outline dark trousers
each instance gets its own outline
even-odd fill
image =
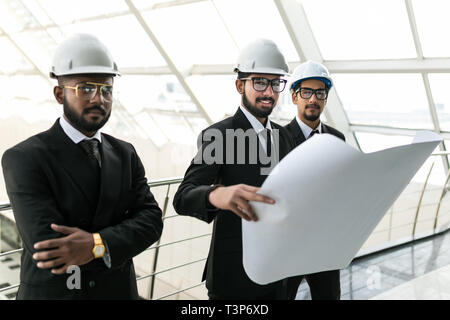
[[[292,293],[289,291],[294,289],[289,285],[291,284],[289,279],[280,280],[274,288],[274,289],[263,294],[251,296],[242,296],[242,293],[236,291],[236,295],[231,296],[227,296],[216,294],[210,291],[208,293],[209,300],[291,300],[295,299],[295,293],[292,298]]]
[[[312,300],[340,300],[340,270],[333,270],[331,271],[327,271],[311,274],[299,276],[292,277],[288,279],[288,299],[291,300],[295,299],[299,286],[303,279],[306,279],[310,290]]]

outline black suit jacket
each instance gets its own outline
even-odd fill
[[[2,158],[3,171],[7,190],[24,248],[21,259],[20,285],[17,298],[22,299],[138,299],[136,279],[132,258],[158,240],[162,231],[162,213],[149,189],[142,164],[132,145],[102,133],[101,153],[102,161],[100,190],[98,199],[93,198],[92,182],[93,172],[86,154],[63,131],[58,120],[49,130],[36,135],[18,144],[5,152]],[[36,251],[32,246],[38,241],[64,236],[50,229],[51,223],[79,228],[92,233],[97,231],[109,248],[112,268],[108,268],[102,259],[96,259],[81,267],[81,289],[68,289],[66,281],[72,274],[54,275],[47,269],[38,269],[32,256]]]
[[[284,127],[288,130],[295,142],[296,147],[297,146],[304,142],[306,139],[295,117],[290,123]],[[345,141],[345,136],[339,131],[325,124],[321,123],[322,129],[322,133],[326,133],[331,134]]]
[[[236,147],[234,154],[234,164],[203,163],[197,164],[192,161],[185,174],[184,178],[175,195],[173,203],[176,212],[182,215],[189,215],[209,223],[214,220],[213,231],[209,253],[203,277],[206,278],[206,285],[210,293],[223,297],[252,298],[263,296],[278,289],[280,282],[267,285],[259,285],[250,280],[244,270],[242,260],[242,219],[232,212],[211,208],[207,200],[208,193],[212,184],[220,184],[226,186],[236,185],[241,183],[260,187],[267,176],[260,173],[263,166],[260,162],[253,164],[249,161],[249,142],[245,146],[246,153],[245,164],[236,164]],[[209,129],[218,129],[225,138],[227,129],[233,129],[254,130],[242,111],[238,109],[234,116],[223,120],[206,129],[202,134]],[[292,139],[284,128],[275,123],[271,122],[272,129],[279,129],[279,158],[283,158],[294,146]],[[202,152],[209,143],[203,140],[199,152]],[[225,159],[228,150],[224,149],[223,154]]]

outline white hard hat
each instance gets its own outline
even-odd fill
[[[51,68],[50,75],[51,79],[60,76],[83,74],[108,74],[113,76],[120,75],[118,68],[106,46],[94,36],[89,34],[77,34],[62,42],[57,49],[54,56]]]
[[[326,67],[320,63],[313,61],[309,60],[309,61],[303,63],[296,67],[294,71],[290,83],[291,81],[290,89],[292,90],[301,82],[308,79],[316,79],[324,82],[327,88],[331,90],[332,84],[333,86],[332,80]]]
[[[233,72],[254,73],[258,73],[282,75],[287,75],[289,71],[288,66],[283,55],[277,46],[273,41],[265,39],[259,39],[245,46],[240,53],[235,67]]]

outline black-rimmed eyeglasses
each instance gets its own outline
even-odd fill
[[[239,80],[252,80],[253,89],[256,91],[262,92],[266,90],[270,84],[273,91],[274,92],[279,93],[283,91],[286,85],[287,81],[288,80],[282,79],[272,79],[272,80],[262,77],[254,77],[250,78],[243,78]]]
[[[301,98],[306,99],[310,99],[313,94],[315,94],[316,98],[319,100],[323,100],[327,99],[328,95],[328,90],[326,89],[315,89],[303,87],[301,87],[295,92],[300,93]]]

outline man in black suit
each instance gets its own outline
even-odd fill
[[[315,134],[319,134],[326,133],[331,134],[345,141],[345,136],[337,130],[325,124],[321,123],[320,116],[324,109],[327,101],[328,93],[332,86],[332,80],[326,67],[319,63],[312,61],[307,61],[296,68],[293,75],[290,88],[293,103],[297,106],[297,115],[286,127],[294,139],[296,147]],[[304,277],[307,280],[313,300],[340,300],[340,274],[339,270],[333,270],[295,277],[289,278],[289,295],[295,297],[299,286]]]
[[[214,221],[213,231],[208,258],[203,274],[210,299],[286,299],[286,282],[280,281],[266,285],[259,285],[250,280],[244,269],[242,259],[242,219],[249,221],[256,221],[257,217],[248,201],[257,201],[273,204],[274,200],[257,193],[270,170],[265,171],[268,164],[272,169],[277,159],[283,158],[293,147],[293,141],[285,129],[268,119],[286,83],[281,77],[288,73],[288,67],[283,56],[275,44],[271,40],[260,39],[246,46],[240,54],[235,71],[239,75],[234,85],[241,96],[241,105],[233,116],[214,124],[202,132],[199,138],[199,151],[189,167],[173,201],[174,208],[179,214],[192,216],[209,223]]]
[[[57,48],[50,76],[59,80],[54,90],[55,99],[64,106],[64,115],[56,121],[51,128],[20,143],[5,152],[2,158],[2,164],[7,191],[24,248],[21,259],[20,285],[17,299],[138,299],[137,283],[132,258],[159,239],[162,231],[162,213],[149,189],[143,166],[133,145],[98,131],[109,119],[112,106],[113,78],[120,73],[106,47],[95,36],[80,34],[66,40]]]

